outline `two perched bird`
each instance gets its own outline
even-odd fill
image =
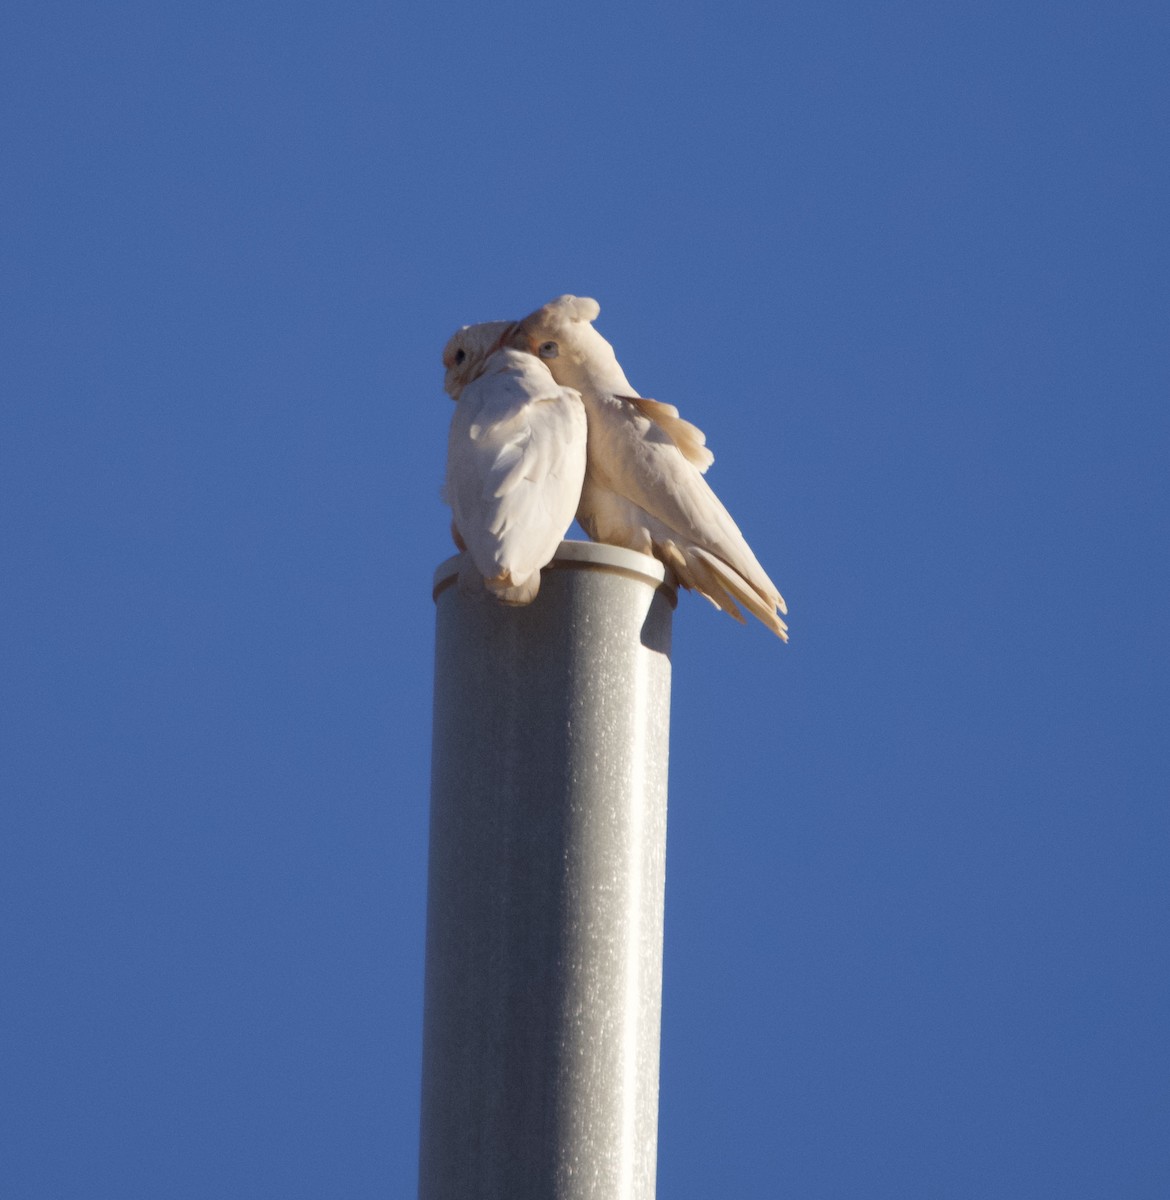
[[[640,396],[627,381],[611,346],[591,325],[601,309],[595,300],[565,294],[518,322],[490,322],[461,328],[444,349],[445,389],[457,404],[449,435],[445,496],[453,511],[452,533],[458,546],[468,551],[488,590],[508,604],[527,604],[538,594],[541,568],[549,562],[574,517],[593,539],[654,555],[671,568],[678,580],[742,622],[741,606],[787,641],[786,605],[728,513],[702,476],[714,459],[702,432],[670,405]]]

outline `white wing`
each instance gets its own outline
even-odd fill
[[[579,502],[584,475],[587,431],[584,408],[577,391],[559,386],[541,360],[513,349],[498,350],[486,362],[483,374],[463,388],[450,427],[445,495],[453,511],[454,523],[488,589],[509,604],[530,603],[539,590],[540,570],[551,558],[572,521]]]
[[[783,599],[759,563],[733,519],[703,477],[701,468],[674,432],[649,416],[640,397],[587,393],[589,400],[589,471],[578,516],[584,528],[597,540],[615,542],[655,555],[671,565],[683,585],[694,589],[733,616],[742,619],[737,601],[783,638],[787,629],[776,613],[786,611]]]

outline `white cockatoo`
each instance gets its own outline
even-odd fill
[[[681,585],[693,589],[743,623],[742,606],[787,642],[787,627],[780,615],[788,613],[784,600],[755,557],[734,521],[702,476],[714,460],[701,430],[679,417],[676,407],[639,396],[626,378],[609,343],[591,326],[601,309],[595,300],[565,294],[536,311],[503,336],[510,344],[540,357],[557,383],[576,390],[582,396],[588,421],[588,465],[576,518],[593,539],[655,555],[673,569]]]
[[[453,510],[452,532],[458,546],[467,550],[487,589],[505,604],[529,604],[539,592],[541,569],[549,562],[575,516],[585,471],[586,417],[579,393],[557,383],[541,359],[516,348],[501,347],[501,336],[515,329],[514,323],[496,322],[462,328],[450,339],[443,353],[445,389],[457,404],[450,428],[444,497]]]

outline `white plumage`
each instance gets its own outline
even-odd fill
[[[577,518],[593,539],[656,555],[674,570],[681,584],[695,590],[742,623],[740,604],[786,641],[788,628],[779,615],[787,612],[785,602],[757,560],[734,521],[702,476],[713,460],[702,432],[679,416],[675,407],[639,396],[627,380],[610,345],[591,325],[601,309],[595,300],[564,295],[546,305],[500,336],[545,361],[556,382],[579,392],[588,418],[588,459]]]
[[[579,393],[557,383],[542,360],[516,348],[499,348],[502,335],[516,328],[511,323],[490,323],[461,329],[444,350],[445,388],[457,403],[449,433],[445,496],[453,511],[452,531],[458,545],[468,551],[488,590],[506,604],[529,604],[539,592],[541,568],[549,562],[572,521],[579,501],[585,471],[586,417]]]

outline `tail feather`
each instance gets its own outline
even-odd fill
[[[693,546],[687,548],[687,556],[694,576],[703,582],[695,587],[720,607],[742,622],[744,619],[736,604],[736,600],[752,614],[784,641],[788,640],[786,624],[777,613],[777,608],[784,604],[778,593],[775,598],[763,596],[736,571],[720,559],[703,548]]]
[[[460,566],[458,577],[458,587],[464,594],[484,596],[485,591],[499,602],[511,606],[523,606],[531,603],[539,592],[541,577],[539,570],[519,580],[514,579],[510,572],[505,571],[494,577],[485,577],[475,564],[470,554],[466,554]]]
[[[779,614],[788,613],[783,598],[758,563],[728,516],[729,541],[742,545],[743,570],[731,566],[725,559],[699,545],[627,498],[597,483],[587,473],[577,517],[582,526],[592,539],[654,555],[671,569],[682,587],[693,590],[740,622],[747,623],[740,605],[786,642],[787,626]]]
[[[484,580],[485,587],[502,603],[512,606],[521,606],[529,604],[535,599],[539,591],[542,573],[538,570],[518,582],[507,571],[498,576]]]
[[[746,624],[746,620],[729,589],[725,586],[718,574],[704,558],[695,554],[695,547],[690,547],[686,556],[686,574],[680,576],[680,581],[706,599],[717,608],[725,612],[741,624]]]

